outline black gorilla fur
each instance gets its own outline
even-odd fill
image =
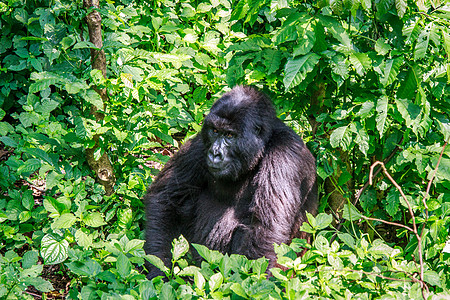
[[[149,188],[145,200],[147,223],[145,253],[156,255],[169,265],[171,256],[170,250],[172,240],[182,234],[191,242],[201,244],[224,253],[233,253],[246,255],[250,260],[264,256],[270,260],[270,267],[276,262],[274,244],[288,243],[291,239],[299,234],[299,227],[306,219],[306,212],[315,213],[317,209],[317,194],[315,160],[299,136],[276,117],[275,111],[269,98],[254,88],[246,86],[238,86],[222,96],[212,107],[205,119],[201,133],[186,143],[169,161]],[[153,266],[149,266],[149,278],[163,274]]]

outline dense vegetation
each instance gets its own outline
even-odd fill
[[[450,147],[445,147],[450,137],[450,6],[443,1],[372,0],[328,1],[210,0],[175,0],[171,1],[131,0],[101,1],[99,9],[85,7],[80,0],[7,0],[0,3],[0,299],[62,298],[75,299],[138,299],[245,298],[298,299],[320,297],[332,299],[417,299],[450,296]],[[203,117],[215,99],[232,85],[253,83],[272,97],[282,118],[304,138],[317,160],[321,197],[320,213],[301,228],[314,236],[311,246],[298,239],[290,245],[276,245],[281,268],[272,269],[268,280],[266,259],[249,261],[242,256],[221,254],[187,242],[182,236],[174,242],[172,268],[165,268],[158,259],[143,253],[143,195],[157,169],[181,143],[199,131]],[[113,167],[112,190],[99,179],[89,161],[89,152],[96,159],[106,157]],[[86,16],[96,10],[102,18],[102,49],[98,49],[90,38]],[[170,278],[166,283],[159,278],[149,282],[141,272],[145,258],[160,267]],[[105,50],[106,79],[95,65],[98,56],[91,56],[91,50]],[[195,247],[205,260],[199,265],[192,265],[188,249]],[[308,249],[303,257],[296,257],[304,248]]]

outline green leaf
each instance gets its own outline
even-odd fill
[[[424,272],[424,281],[431,285],[440,287],[442,286],[440,278],[438,273],[432,270],[428,270]]]
[[[31,285],[35,287],[38,291],[45,292],[50,292],[54,290],[54,289],[51,283],[48,281],[40,277],[28,277],[24,279],[24,284],[27,285]]]
[[[23,256],[22,261],[22,266],[24,269],[28,269],[35,265],[37,265],[38,261],[38,251],[34,250],[29,250],[31,251],[27,251]]]
[[[209,264],[219,263],[221,259],[222,259],[224,255],[218,251],[214,250],[211,250],[206,247],[202,245],[196,244],[192,244],[192,245],[196,250],[200,256],[206,260]]]
[[[15,148],[19,145],[18,144],[15,140],[11,138],[6,136],[2,136],[1,138],[0,136],[0,141],[4,143],[5,145],[9,147]]]
[[[388,194],[385,201],[382,202],[384,203],[386,212],[392,217],[393,217],[397,214],[398,210],[400,204],[399,195],[396,189],[391,189]]]
[[[145,255],[144,258],[150,263],[166,274],[167,274],[171,271],[164,265],[164,263],[161,259],[156,256],[152,255]]]
[[[384,95],[378,99],[376,109],[377,113],[376,118],[376,127],[379,132],[381,138],[383,135],[386,122],[388,110],[388,97]]]
[[[371,60],[367,54],[363,53],[356,52],[350,54],[349,59],[351,63],[355,68],[355,72],[356,71],[358,75],[363,76],[371,67]]]
[[[36,113],[32,112],[23,112],[19,115],[19,119],[23,126],[25,127],[29,127],[33,125],[38,125],[40,120],[38,115]]]
[[[383,76],[384,77],[380,78],[380,83],[385,87],[391,84],[396,80],[397,80],[397,76],[404,61],[404,57],[402,56],[394,59],[390,59],[386,61],[386,64]]]
[[[64,213],[56,219],[52,224],[51,227],[53,230],[60,229],[64,229],[69,228],[73,226],[77,220],[77,218],[71,213]]]
[[[94,227],[98,227],[106,224],[106,222],[105,222],[102,214],[98,212],[88,212],[90,213],[83,214],[82,217],[82,221],[88,226]]]
[[[238,283],[233,283],[230,288],[235,294],[241,297],[248,299],[248,297],[243,287]]]
[[[391,50],[391,46],[387,43],[385,39],[381,38],[378,38],[375,45],[375,49],[377,53],[378,54],[384,56]]]
[[[312,26],[311,22],[309,22],[305,23],[299,24],[298,29],[298,34],[301,38],[298,43],[293,48],[293,55],[294,57],[307,54],[310,52],[314,45],[316,40],[314,28]]]
[[[30,174],[34,172],[40,168],[41,166],[41,162],[39,159],[33,158],[28,160],[25,163],[18,168],[17,173],[25,176],[29,176],[26,174]]]
[[[62,262],[66,260],[68,256],[69,245],[68,241],[63,238],[57,238],[52,234],[46,234],[41,241],[41,255],[44,260],[44,264],[57,264]]]
[[[176,294],[174,288],[169,284],[171,283],[165,282],[161,289],[161,293],[159,295],[158,299],[167,300],[175,300],[177,299]]]
[[[82,93],[81,92],[83,98],[89,103],[96,107],[97,110],[103,110],[104,107],[102,98],[100,96],[96,91],[92,89],[87,89],[89,90],[83,90]]]
[[[92,236],[87,234],[80,229],[78,229],[75,233],[75,239],[78,245],[84,248],[85,249],[87,249],[91,247],[93,242]]]
[[[333,220],[332,216],[325,213],[321,213],[317,215],[315,219],[316,219],[316,226],[315,226],[317,230],[321,230],[327,227],[331,224]]]
[[[396,104],[398,110],[405,121],[407,126],[412,129],[414,133],[418,134],[418,128],[420,124],[421,116],[421,107],[417,105],[416,105],[411,101],[407,99],[395,99]]]
[[[337,234],[339,238],[339,239],[345,243],[348,246],[352,249],[355,249],[355,240],[350,234],[346,233],[339,233]]]
[[[117,259],[116,266],[117,269],[120,276],[125,279],[126,278],[130,275],[132,266],[131,263],[127,257],[122,253],[120,253]]]
[[[355,221],[361,218],[362,215],[361,214],[353,204],[349,203],[350,204],[345,204],[343,210],[343,218],[350,221]]]
[[[35,203],[34,200],[32,193],[34,193],[30,190],[26,190],[22,195],[22,205],[23,205],[25,209],[30,210],[32,209]]]
[[[54,166],[54,164],[48,153],[41,149],[37,148],[27,148],[23,150],[29,154],[35,156],[33,157],[39,158],[51,165]]]
[[[434,23],[430,21],[420,33],[414,51],[414,61],[420,60],[421,59],[425,57],[429,44],[430,37],[430,33],[433,31],[434,27]]]
[[[213,275],[212,275],[208,283],[209,283],[209,287],[211,290],[211,292],[213,292],[219,288],[222,284],[223,280],[223,277],[221,273],[217,273]]]
[[[174,239],[174,240],[172,243],[173,248],[172,249],[172,259],[173,261],[177,261],[186,254],[189,250],[189,244],[187,240],[181,235],[178,239]]]
[[[74,273],[77,275],[82,276],[91,277],[91,278],[96,276],[102,272],[102,268],[100,264],[96,261],[89,257],[84,260],[84,262],[75,261],[69,262],[71,263],[66,263],[67,267]]]
[[[311,72],[317,64],[319,62],[320,56],[314,53],[310,53],[298,58],[290,58],[287,62],[285,68],[285,75],[283,81],[286,91],[296,86],[302,82],[306,78],[307,74]]]
[[[349,125],[345,125],[337,128],[332,131],[330,138],[330,143],[333,148],[341,147],[345,150],[347,150],[349,146],[351,141],[351,137],[348,132],[347,130]]]
[[[395,6],[397,11],[397,15],[401,18],[403,18],[404,15],[408,6],[407,1],[405,0],[395,0]]]

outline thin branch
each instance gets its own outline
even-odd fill
[[[380,219],[375,218],[367,217],[363,215],[361,215],[362,218],[366,220],[374,221],[378,221],[386,224],[400,227],[404,228],[414,233],[414,230],[411,228],[405,225],[393,222],[391,222]]]

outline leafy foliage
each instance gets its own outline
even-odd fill
[[[449,147],[444,147],[450,138],[450,20],[450,7],[442,1],[270,1],[264,0],[218,1],[103,1],[100,8],[107,65],[107,79],[91,67],[89,38],[84,18],[88,12],[79,1],[31,1],[12,0],[0,3],[0,225],[0,298],[30,298],[30,288],[39,293],[55,292],[56,282],[50,283],[42,267],[56,264],[73,279],[68,290],[59,291],[69,299],[126,298],[146,299],[205,298],[309,298],[422,298],[423,291],[445,296],[449,294],[450,166]],[[191,264],[189,244],[182,237],[174,241],[172,268],[165,267],[159,259],[143,253],[143,206],[141,198],[160,164],[167,162],[169,152],[201,129],[202,118],[218,95],[234,84],[254,84],[274,98],[280,117],[300,133],[316,157],[322,197],[319,216],[310,215],[302,230],[313,235],[312,245],[297,239],[290,245],[276,245],[280,268],[271,269],[272,276],[267,280],[265,259],[250,261],[239,255],[224,255],[199,245],[192,245],[204,260],[198,265]],[[101,135],[95,157],[108,153],[116,172],[115,194],[107,196],[86,163],[85,150],[95,147],[94,135]],[[170,279],[166,282],[159,278],[149,281],[139,271],[146,259],[160,268]],[[374,161],[383,161],[393,181],[375,167],[372,186],[368,185],[371,167]],[[107,88],[109,98],[103,102],[93,87]],[[98,122],[89,112],[93,105],[106,117]],[[336,231],[332,218],[324,211],[332,211],[342,226]],[[403,196],[393,182],[400,184]]]

